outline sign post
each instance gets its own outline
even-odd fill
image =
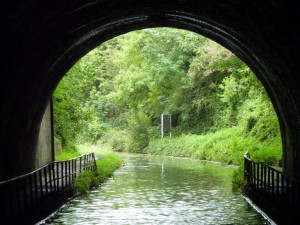
[[[163,138],[165,134],[169,134],[170,138],[171,136],[171,115],[167,115],[161,114],[161,138]]]

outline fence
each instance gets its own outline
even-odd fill
[[[95,157],[93,153],[89,153],[69,160],[52,162],[41,168],[30,173],[5,181],[0,182],[0,203],[1,205],[0,210],[1,218],[6,218],[10,219],[23,213],[31,209],[40,207],[46,204],[59,193],[71,187],[75,178],[81,171],[86,170],[94,171],[96,168]]]
[[[300,194],[300,182],[297,180],[286,175],[281,171],[274,168],[263,163],[253,161],[245,155],[244,160],[244,172],[246,184],[256,196],[260,199],[268,202],[271,207],[281,214],[284,215],[298,216],[300,212]]]

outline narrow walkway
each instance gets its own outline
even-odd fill
[[[94,171],[96,167],[94,152],[89,154],[85,154],[73,159],[62,161],[56,161],[28,174],[23,175],[6,181],[0,182],[0,198],[1,202],[0,211],[0,218],[7,221],[11,221],[10,224],[14,224],[13,220],[17,220],[16,225],[21,220],[24,225],[26,220],[31,221],[36,217],[42,216],[52,208],[59,206],[74,194],[73,189],[73,183],[75,178],[84,170],[89,170]]]

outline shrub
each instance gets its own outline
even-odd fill
[[[93,179],[95,179],[95,175],[92,171],[86,170],[84,170],[78,175],[74,181],[75,186],[76,186],[81,193],[85,194],[91,189],[93,182],[94,184]]]
[[[96,161],[97,167],[97,172],[96,183],[100,184],[101,183],[102,183],[108,178],[112,176],[113,172],[119,168],[123,163],[123,159],[117,154],[113,153],[107,153],[106,155]]]
[[[105,182],[108,178],[112,176],[113,172],[121,166],[123,162],[123,159],[118,155],[114,153],[106,153],[106,154],[96,161],[97,169],[96,173],[88,170],[86,170],[82,171],[76,178],[74,181],[75,186],[81,194],[86,194],[91,188],[99,186],[101,183]]]
[[[239,166],[238,169],[235,170],[232,177],[232,189],[235,191],[239,189],[245,182],[244,175],[244,168],[243,166]]]

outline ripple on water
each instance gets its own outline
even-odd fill
[[[126,157],[126,165],[114,173],[114,179],[110,179],[98,189],[94,190],[87,196],[80,196],[68,204],[49,218],[49,224],[111,224],[126,225],[141,224],[153,225],[170,224],[174,225],[179,224],[203,224],[207,225],[212,224],[270,224],[265,218],[250,206],[246,200],[238,193],[232,191],[230,182],[233,169],[219,164],[212,164],[195,160],[181,159],[166,157],[161,157],[139,156],[135,155]]]

